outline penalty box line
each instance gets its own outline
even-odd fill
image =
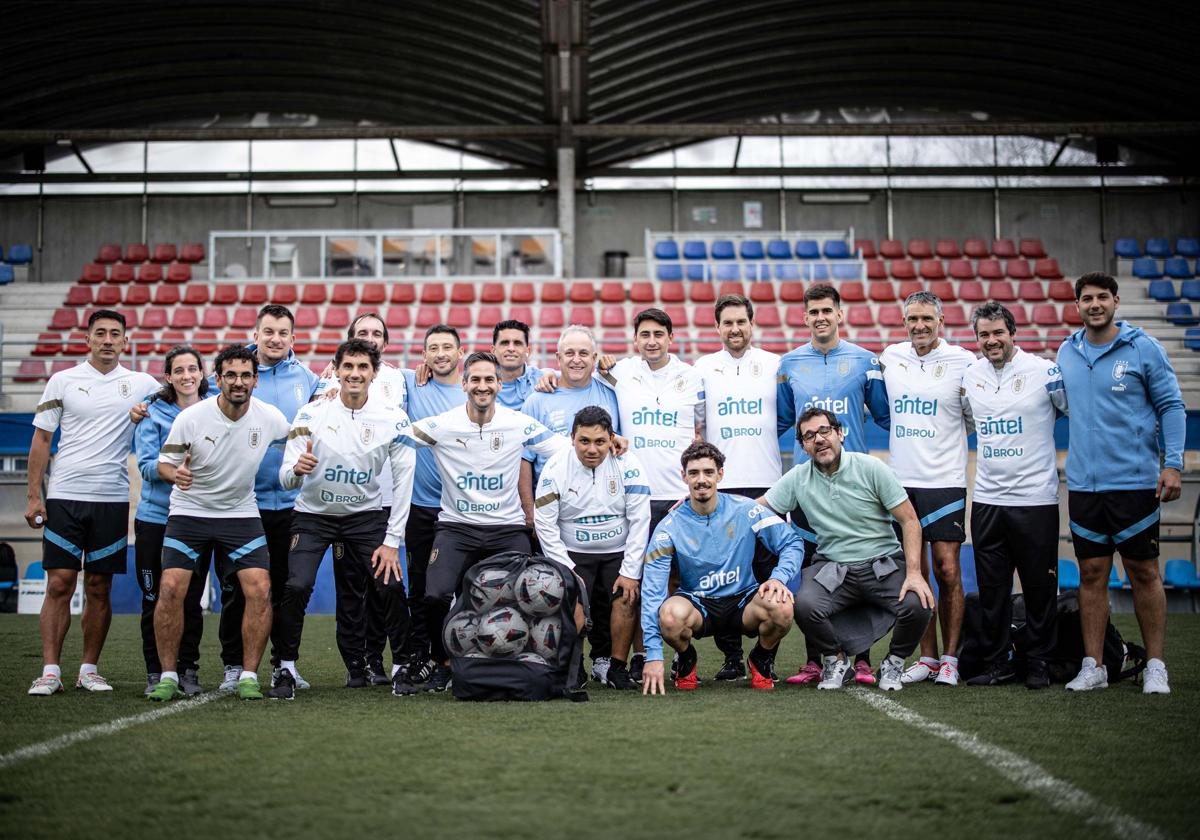
[[[1118,838],[1138,837],[1142,840],[1166,840],[1167,835],[1159,829],[1100,801],[1090,794],[1053,775],[1039,765],[1009,750],[982,740],[978,736],[926,718],[878,692],[865,689],[850,689],[853,696],[891,718],[946,741],[978,759],[1017,786],[1044,799],[1055,809],[1083,818],[1086,822],[1106,829]]]
[[[77,744],[83,743],[104,736],[111,735],[131,727],[156,721],[175,714],[194,709],[221,696],[218,692],[213,691],[185,700],[180,700],[151,711],[114,720],[107,723],[95,725],[42,742],[23,747],[0,756],[0,769],[5,769],[25,761],[43,757]]]

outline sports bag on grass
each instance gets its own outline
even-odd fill
[[[582,640],[575,626],[575,609],[581,598],[577,579],[569,570],[545,557],[506,551],[476,563],[467,571],[442,633],[451,661],[453,694],[459,700],[546,700],[564,697],[574,700],[588,699],[582,687]]]

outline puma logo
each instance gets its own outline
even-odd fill
[[[337,434],[338,430],[338,427],[330,425],[327,425],[327,429],[332,432],[332,433]]]
[[[578,492],[573,488],[568,488],[568,493],[578,495]]]
[[[466,449],[468,444],[468,439],[456,438],[455,437],[455,441],[461,444]]]
[[[90,395],[91,386],[85,388],[82,386],[77,386],[78,390],[86,395]]]
[[[209,436],[205,435],[203,439],[211,443],[215,446],[217,443],[217,439]]]

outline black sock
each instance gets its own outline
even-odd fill
[[[689,644],[688,648],[679,653],[679,667],[678,672],[680,676],[686,676],[692,672],[695,668],[698,660],[698,655],[694,646]]]
[[[627,663],[623,659],[615,657],[610,657],[610,669],[615,667],[621,669],[626,669]]]
[[[769,674],[775,657],[776,649],[766,649],[758,642],[748,656],[758,672],[765,675]]]

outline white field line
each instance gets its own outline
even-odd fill
[[[27,760],[43,757],[71,746],[115,733],[134,726],[153,722],[168,716],[194,709],[221,696],[218,692],[213,691],[185,700],[179,700],[148,712],[117,719],[107,723],[95,725],[42,742],[23,747],[0,756],[0,769],[4,769]]]
[[[1168,836],[1159,829],[1104,803],[1068,782],[1051,775],[1046,769],[1004,748],[983,741],[977,736],[924,717],[876,691],[855,688],[850,692],[857,698],[889,717],[944,740],[973,756],[1016,785],[1043,798],[1055,809],[1083,818],[1086,822],[1106,829],[1119,838],[1138,838],[1142,840],[1164,840]]]

